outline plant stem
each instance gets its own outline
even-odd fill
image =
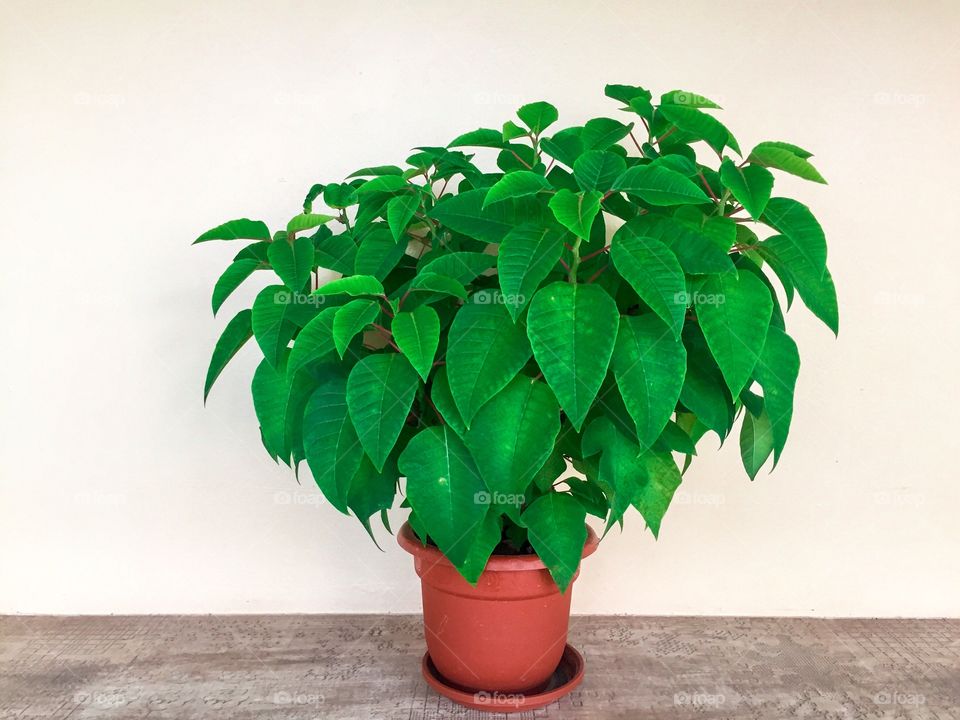
[[[574,244],[571,249],[573,258],[568,270],[568,282],[575,284],[577,281],[577,271],[581,262],[579,251],[579,249],[583,238],[577,237]]]

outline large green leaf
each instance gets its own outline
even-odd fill
[[[579,156],[574,163],[574,175],[579,186],[583,190],[594,190],[605,191],[611,188],[615,180],[620,177],[626,168],[626,161],[616,153],[604,150],[592,150]]]
[[[269,363],[275,368],[281,369],[290,341],[298,330],[292,318],[297,312],[296,297],[283,285],[273,285],[265,288],[257,295],[252,308],[252,329],[257,342]]]
[[[585,521],[586,512],[578,501],[570,495],[554,492],[549,492],[536,500],[523,512],[522,520],[528,531],[528,539],[541,560],[547,567],[562,593],[566,591],[577,572],[587,536]]]
[[[400,312],[394,317],[391,327],[395,343],[426,383],[434,360],[439,343],[440,323],[437,313],[431,307],[423,305],[410,312]]]
[[[271,243],[268,252],[268,259],[274,270],[287,287],[295,291],[303,289],[309,278],[314,262],[314,247],[312,239],[304,236],[295,239],[292,244],[288,241],[281,240]]]
[[[609,499],[610,513],[607,519],[607,532],[615,524],[620,522],[636,496],[644,479],[644,465],[641,459],[642,449],[629,437],[608,417],[604,416],[590,422],[582,436],[581,451],[585,458],[601,453],[596,470],[596,479]]]
[[[287,373],[290,377],[305,366],[334,352],[335,346],[333,335],[333,321],[340,307],[331,307],[325,309],[307,323],[297,335],[294,344],[287,361]]]
[[[740,167],[728,158],[724,158],[720,171],[721,181],[731,192],[736,199],[753,218],[759,219],[767,206],[774,183],[773,175],[761,166],[751,165]]]
[[[265,358],[255,371],[251,387],[256,415],[260,424],[263,443],[271,456],[289,465],[292,457],[295,464],[302,458],[302,424],[305,406],[316,384],[310,373],[302,372],[288,378],[286,374],[278,371]]]
[[[610,118],[601,117],[592,119],[586,122],[581,133],[581,140],[585,150],[606,150],[627,136],[633,128],[633,123],[625,124]]]
[[[790,240],[789,251],[780,253],[780,259],[790,267],[796,264],[803,263],[809,266],[810,270],[822,276],[826,266],[827,256],[826,240],[822,228],[807,206],[789,198],[771,198],[767,205],[762,220]]]
[[[205,232],[196,239],[193,244],[214,240],[224,240],[247,239],[269,241],[273,238],[266,224],[261,221],[255,221],[244,218],[226,222]]]
[[[589,238],[592,225],[595,218],[600,209],[600,202],[604,194],[596,190],[574,193],[566,189],[561,189],[549,200],[549,206],[558,222],[580,238]]]
[[[525,224],[511,230],[500,245],[497,259],[498,277],[507,309],[515,323],[542,282],[557,264],[563,251],[563,242],[561,233],[554,229]]]
[[[342,359],[350,341],[378,318],[380,311],[379,305],[376,301],[365,299],[356,299],[338,308],[333,320],[332,333],[335,348]]]
[[[502,540],[502,528],[500,513],[496,507],[490,507],[474,536],[466,557],[458,569],[465,579],[473,585],[475,585],[486,566],[490,556]]]
[[[214,317],[225,301],[239,285],[257,269],[266,266],[257,259],[240,259],[231,263],[220,277],[215,285],[212,297],[212,306]]]
[[[773,309],[773,300],[767,287],[752,273],[745,272],[738,275],[727,273],[708,277],[701,287],[696,307],[697,317],[708,345],[723,374],[732,397],[737,397],[747,384],[765,341]]]
[[[366,452],[373,462],[378,471],[382,470],[387,457],[394,446],[406,420],[419,384],[419,379],[414,369],[401,354],[393,352],[385,352],[365,357],[350,371],[347,387],[347,401],[351,418]]]
[[[757,417],[749,411],[745,411],[739,439],[741,458],[745,469],[751,480],[755,479],[756,475],[773,451],[773,435],[769,416],[764,408]]]
[[[637,226],[627,223],[616,232],[611,241],[610,255],[616,268],[642,299],[666,324],[676,338],[680,337],[686,310],[686,283],[683,270],[674,254],[658,239],[637,233]]]
[[[533,133],[538,135],[547,127],[556,121],[559,117],[557,109],[549,103],[542,101],[528,104],[523,106],[517,111],[517,115],[521,120]]]
[[[499,148],[503,146],[504,142],[504,137],[502,132],[494,129],[480,128],[460,135],[448,144],[446,148],[467,147],[488,147]]]
[[[482,405],[511,381],[530,358],[531,351],[529,343],[521,328],[516,327],[504,306],[497,303],[495,295],[487,291],[476,295],[458,311],[449,329],[446,357],[447,376],[453,397],[464,421],[468,427]]]
[[[312,236],[315,247],[315,263],[320,267],[342,273],[353,273],[355,261],[358,248],[351,235],[344,233],[333,235],[328,232],[322,232],[327,229],[323,227],[317,235]]]
[[[662,105],[659,109],[659,113],[680,130],[706,142],[718,154],[722,153],[724,147],[729,147],[739,154],[741,153],[738,143],[726,127],[714,117],[693,107],[677,105]]]
[[[535,357],[547,381],[575,429],[579,431],[596,396],[607,370],[613,350],[619,322],[619,313],[613,300],[599,285],[580,285],[557,282],[546,286],[537,292],[532,301],[528,313],[528,332]]]
[[[326,376],[323,382],[313,393],[307,403],[304,413],[303,436],[306,459],[316,483],[329,502],[342,513],[347,513],[347,500],[351,480],[359,468],[364,456],[363,449],[350,418],[346,400],[347,380],[336,373]]]
[[[661,105],[678,105],[687,107],[702,108],[721,109],[718,104],[698,94],[682,90],[674,90],[661,95]]]
[[[684,406],[690,410],[709,428],[715,431],[720,438],[725,438],[729,431],[733,421],[733,404],[722,373],[707,345],[700,327],[695,323],[687,323],[684,328],[683,339],[687,352],[687,369],[680,398]]]
[[[645,452],[640,457],[643,467],[644,482],[640,485],[638,493],[633,500],[633,504],[641,514],[654,536],[658,538],[663,517],[681,480],[681,473],[669,452],[663,453]]]
[[[748,159],[752,162],[772,168],[778,169],[805,179],[820,183],[826,184],[826,180],[807,159],[810,153],[788,143],[776,142],[764,142],[757,145],[751,152]]]
[[[820,272],[811,264],[794,239],[784,235],[775,235],[760,243],[759,252],[782,281],[786,289],[796,289],[807,308],[836,334],[838,333],[839,321],[836,291],[830,272],[825,268]]]
[[[489,506],[482,501],[487,490],[475,465],[463,441],[448,427],[428,427],[411,439],[399,457],[398,466],[401,473],[407,477],[406,490],[407,499],[423,525],[426,532],[445,556],[456,566],[460,567],[469,554],[474,537],[478,533]]]
[[[398,243],[403,236],[410,221],[420,206],[420,198],[416,195],[409,194],[393,197],[387,204],[386,218],[394,241]]]
[[[357,188],[357,193],[361,196],[376,193],[396,193],[410,189],[411,185],[401,176],[390,174],[376,177],[364,183]]]
[[[637,165],[628,169],[616,179],[613,185],[614,189],[620,191],[639,196],[643,201],[651,205],[666,206],[709,203],[709,198],[696,184],[682,174],[661,165]]]
[[[250,338],[252,334],[252,327],[251,323],[252,311],[246,308],[235,315],[228,323],[215,346],[207,372],[204,387],[204,403],[217,378],[228,363]]]
[[[357,275],[366,275],[371,276],[382,282],[397,265],[404,256],[407,244],[395,242],[390,232],[381,229],[373,231],[363,239],[357,251],[354,269]]]
[[[452,428],[461,437],[466,433],[466,426],[455,403],[450,389],[445,366],[440,366],[433,377],[430,390],[430,399],[444,422]]]
[[[514,223],[514,210],[509,202],[498,203],[483,209],[483,203],[487,193],[487,189],[481,188],[443,198],[427,215],[455,231],[479,240],[492,243],[498,242],[510,231]]]
[[[796,344],[785,332],[775,327],[771,327],[754,371],[754,375],[764,391],[764,405],[772,429],[773,449],[775,454],[774,467],[778,461],[786,442],[792,417],[795,386],[800,366],[800,359]]]
[[[335,219],[332,215],[305,213],[296,216],[289,221],[287,225],[287,232],[291,234],[301,231],[312,229],[323,225],[331,220]]]
[[[495,203],[508,199],[533,195],[543,191],[551,189],[551,185],[543,175],[527,170],[519,170],[506,174],[488,190],[483,203],[483,208]]]
[[[497,260],[495,256],[484,253],[463,251],[447,253],[436,257],[425,264],[418,271],[421,275],[431,273],[449,277],[462,284],[468,284],[484,272],[495,265]]]
[[[322,296],[340,294],[346,294],[352,296],[384,296],[384,287],[378,279],[370,275],[355,275],[353,276],[340,278],[327,283],[314,291],[314,295]]]
[[[654,238],[663,242],[675,255],[686,274],[706,274],[730,271],[735,269],[726,249],[722,248],[703,230],[698,230],[674,218],[649,214],[630,220],[627,224],[635,235]]]
[[[648,448],[658,438],[674,411],[682,389],[686,372],[686,351],[682,342],[671,336],[670,330],[656,317],[650,313],[638,316],[622,316],[612,359],[612,368],[626,407],[637,428],[637,435],[641,445]]]
[[[349,508],[355,515],[374,542],[379,547],[370,524],[370,517],[379,512],[389,533],[390,530],[385,511],[392,507],[397,488],[398,476],[395,468],[388,467],[381,471],[376,470],[369,458],[363,456],[359,467],[350,481],[347,503]]]
[[[488,402],[478,412],[464,438],[487,486],[492,492],[514,497],[516,507],[523,503],[522,496],[530,482],[549,457],[560,429],[560,410],[554,395],[545,383],[520,374]]]

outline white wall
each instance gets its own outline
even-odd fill
[[[778,138],[812,148],[829,187],[782,180],[779,189],[812,205],[826,229],[842,309],[839,341],[799,306],[787,317],[803,355],[792,437],[778,471],[750,483],[740,470],[735,438],[717,455],[706,445],[655,543],[637,516],[588,561],[575,594],[576,612],[667,614],[960,615],[960,480],[956,466],[958,213],[958,5],[951,2],[585,2],[457,3],[439,1],[399,3],[4,2],[0,7],[0,226],[3,230],[0,437],[0,611],[56,613],[416,611],[420,593],[410,559],[386,536],[383,554],[371,545],[359,525],[323,505],[262,453],[247,388],[256,353],[250,346],[224,374],[204,410],[200,392],[209,353],[224,321],[255,294],[252,285],[213,320],[208,310],[211,286],[236,247],[189,244],[200,231],[235,216],[261,217],[276,227],[296,212],[306,188],[368,164],[401,161],[412,145],[442,143],[464,130],[501,124],[524,101],[550,99],[568,124],[617,110],[601,93],[606,81],[688,89],[720,101],[742,145]]]

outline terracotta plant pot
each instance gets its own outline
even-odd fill
[[[466,690],[505,693],[529,693],[543,687],[560,663],[566,645],[572,585],[562,595],[542,561],[535,555],[492,555],[475,588],[470,585],[436,547],[422,544],[405,523],[398,534],[398,543],[414,556],[416,573],[421,577],[425,637],[430,658],[439,673],[450,683]],[[589,526],[582,558],[594,553],[600,541]]]

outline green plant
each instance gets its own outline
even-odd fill
[[[709,430],[726,439],[741,412],[740,448],[750,479],[772,455],[775,466],[788,436],[799,360],[771,280],[781,283],[788,306],[795,295],[836,333],[839,319],[823,231],[807,207],[792,199],[771,197],[774,169],[823,183],[807,151],[785,142],[761,142],[743,160],[735,137],[709,111],[719,106],[690,92],[672,91],[653,104],[651,93],[637,86],[607,85],[606,95],[620,102],[635,122],[601,118],[553,132],[558,110],[544,101],[526,105],[499,130],[478,128],[441,147],[422,147],[399,166],[364,167],[342,183],[313,185],[299,214],[273,235],[262,221],[233,220],[201,235],[197,241],[249,239],[215,285],[213,312],[247,276],[271,268],[283,283],[269,286],[229,322],[213,353],[204,397],[228,361],[252,335],[265,355],[253,377],[252,394],[264,445],[272,457],[294,466],[306,460],[319,487],[334,508],[357,516],[372,537],[370,518],[391,507],[404,476],[411,525],[423,541],[433,541],[469,581],[476,581],[491,552],[537,552],[564,589],[578,564],[588,512],[614,526],[633,505],[655,535],[682,475],[674,454],[688,466],[698,441]],[[702,143],[717,155],[718,169],[701,162]],[[458,148],[477,148],[490,156],[485,166]],[[344,277],[321,283],[320,271],[340,273]],[[585,479],[566,475],[568,461]],[[331,210],[313,212],[319,199]]]

